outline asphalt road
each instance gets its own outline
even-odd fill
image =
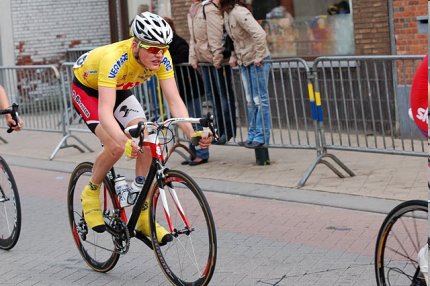
[[[384,214],[273,199],[250,197],[227,193],[205,192],[211,206],[217,228],[218,244],[218,257],[216,271],[210,285],[317,285],[321,286],[348,285],[376,286],[373,268],[373,253],[377,232],[384,218]],[[12,166],[21,196],[23,221],[21,237],[14,249],[0,252],[0,285],[168,285],[151,250],[137,240],[132,240],[130,251],[120,259],[115,268],[106,274],[96,273],[87,266],[78,253],[69,230],[66,208],[66,191],[69,177],[68,173]]]

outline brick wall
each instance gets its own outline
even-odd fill
[[[177,34],[189,42],[190,37],[189,32],[187,20],[187,15],[192,2],[191,0],[172,0],[171,3],[171,9],[172,17],[174,21],[175,27]]]
[[[428,36],[426,33],[418,34],[418,25],[417,16],[426,16],[428,9],[428,2],[425,0],[393,0],[394,28],[397,52],[398,55],[417,54],[424,54],[427,52],[428,44]]]
[[[387,0],[361,0],[357,1],[354,1],[352,6],[355,36],[355,49],[357,55],[386,54],[390,54],[390,37],[388,13],[388,4]]]
[[[11,4],[16,64],[20,65],[43,64],[59,63],[64,61],[66,49],[74,47],[91,47],[109,43],[110,39],[108,4],[107,0],[88,0],[84,1],[78,0],[40,0],[36,1],[28,0],[12,0]]]

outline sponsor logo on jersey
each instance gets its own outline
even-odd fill
[[[89,75],[93,74],[97,74],[97,71],[95,70],[88,70],[90,71],[85,71],[83,74],[83,78],[86,79]]]
[[[151,75],[139,75],[138,78],[144,81],[145,81],[151,77],[153,76]]]
[[[90,113],[83,103],[82,103],[79,95],[74,91],[72,91],[72,93],[73,99],[80,108],[87,118],[91,117],[90,116]]]
[[[168,58],[166,57],[164,57],[161,63],[166,67],[166,71],[170,71],[172,69],[172,65]]]
[[[121,67],[128,59],[128,54],[126,53],[124,53],[117,61],[113,66],[110,71],[108,78],[115,78],[119,71]]]
[[[426,122],[427,124],[428,120],[428,115],[427,117],[428,111],[428,106],[426,109],[422,108],[418,108],[417,111],[416,117],[419,121]]]

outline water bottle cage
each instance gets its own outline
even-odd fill
[[[130,191],[127,198],[127,203],[130,205],[134,205],[137,199],[139,192],[132,192]]]

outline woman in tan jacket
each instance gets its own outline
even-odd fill
[[[232,87],[231,78],[231,68],[227,65],[227,59],[224,59],[223,53],[224,49],[223,44],[223,17],[219,10],[219,0],[194,0],[190,8],[188,15],[188,23],[190,34],[190,45],[189,62],[195,69],[199,69],[199,64],[203,64],[201,67],[206,95],[208,99],[212,101],[218,129],[220,137],[219,144],[224,144],[234,137],[236,129],[235,99]]]
[[[271,58],[267,44],[265,31],[252,15],[243,2],[236,0],[220,0],[220,9],[224,16],[224,23],[227,32],[233,40],[234,46],[234,52],[230,58],[229,62],[231,66],[239,66],[242,82],[246,96],[248,112],[248,136],[247,140],[238,144],[250,148],[257,148],[269,144],[271,131],[271,121],[269,101],[268,86],[269,74],[271,66],[270,62]]]

